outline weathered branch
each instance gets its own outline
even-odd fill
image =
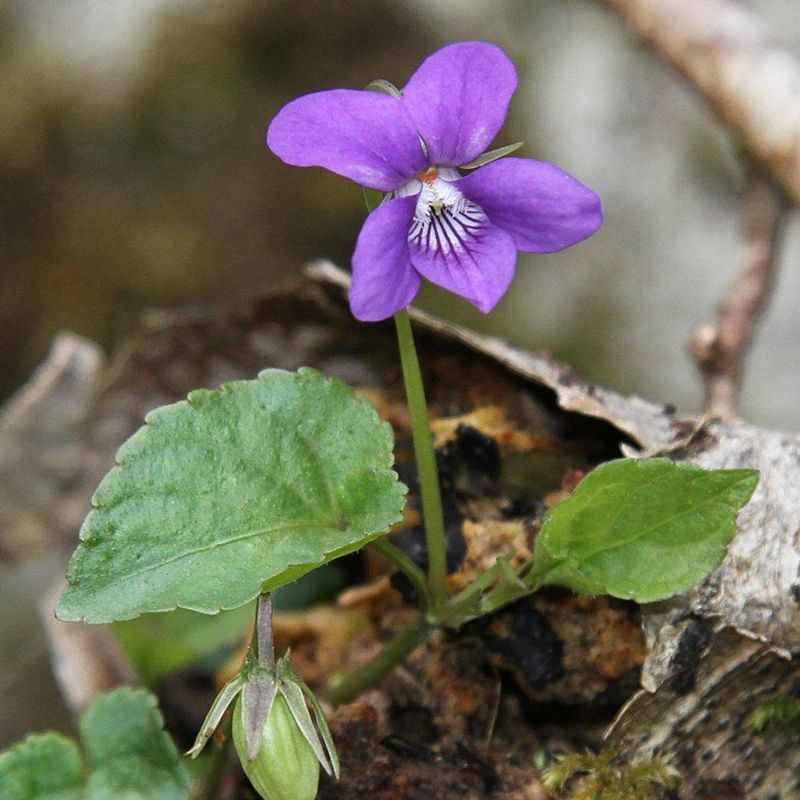
[[[742,250],[740,271],[722,298],[714,321],[703,324],[696,331],[691,341],[691,348],[705,384],[707,412],[714,416],[729,418],[734,416],[740,391],[746,354],[752,341],[755,328],[774,286],[779,245],[786,215],[786,204],[783,194],[770,182],[764,179],[753,178],[745,193],[742,224]]]
[[[776,44],[758,17],[735,0],[602,0],[616,10],[639,37],[687,78],[705,99],[735,136],[749,157],[758,164],[785,190],[793,205],[800,206],[800,60]]]

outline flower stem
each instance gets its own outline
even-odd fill
[[[443,608],[447,593],[446,543],[439,480],[429,423],[423,384],[409,317],[407,310],[403,310],[394,315],[395,321],[417,465],[428,553],[428,583],[431,599],[431,610],[434,617]]]
[[[275,665],[273,635],[273,606],[271,593],[264,593],[258,596],[255,635],[257,647],[257,657],[260,665],[270,672],[274,670]]]
[[[340,681],[329,684],[324,696],[332,705],[340,705],[351,701],[366,690],[379,684],[395,666],[402,662],[434,629],[426,620],[423,614],[420,614],[408,625],[400,631],[390,643],[368,662],[350,673]]]

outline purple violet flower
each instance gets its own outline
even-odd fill
[[[420,288],[421,276],[469,301],[485,313],[492,310],[512,282],[518,250],[539,253],[559,251],[592,235],[602,224],[599,196],[559,168],[546,162],[510,157],[494,160],[464,176],[458,171],[484,152],[501,128],[518,81],[515,68],[504,52],[495,45],[477,41],[453,44],[436,51],[421,64],[398,97],[371,91],[339,89],[305,95],[287,104],[272,121],[266,138],[269,148],[286,163],[297,166],[321,166],[369,188],[389,193],[386,200],[368,215],[355,247],[350,303],[354,316],[363,321],[383,320],[410,304]]]

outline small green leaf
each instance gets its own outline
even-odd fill
[[[84,782],[82,764],[77,746],[69,739],[55,733],[33,734],[0,755],[0,799],[5,800],[79,800]]]
[[[163,729],[163,721],[154,696],[146,691],[123,687],[99,698],[84,714],[79,725],[90,769],[86,790],[86,800],[116,800],[121,797],[159,798],[159,800],[188,800],[187,781],[175,745]]]
[[[674,463],[665,459],[622,459],[599,466],[580,483],[572,495],[553,509],[537,537],[534,566],[527,580],[533,589],[543,585],[562,585],[582,593],[605,594],[646,603],[684,592],[701,580],[721,561],[734,534],[736,515],[749,500],[758,482],[758,472],[745,469],[708,471],[694,465]]]
[[[371,403],[357,398],[348,386],[308,368],[295,373],[268,369],[255,380],[229,383],[219,391],[197,390],[185,401],[155,410],[116,455],[119,466],[105,477],[94,497],[95,510],[88,516],[80,534],[83,542],[71,560],[67,575],[69,585],[56,611],[61,620],[99,623],[128,619],[144,613],[182,608],[208,613],[236,607],[292,581],[324,563],[358,549],[385,532],[401,518],[405,489],[392,469],[393,437],[390,425],[381,421]]]
[[[0,755],[0,800],[119,800],[123,798],[134,800],[189,800],[188,783],[175,746],[163,729],[163,721],[154,696],[146,691],[123,687],[97,699],[82,717],[79,726],[84,743],[89,775],[85,780],[81,756],[75,743],[55,733],[33,735]]]
[[[461,169],[474,169],[502,158],[514,152],[523,146],[524,142],[520,141],[497,149],[485,152],[469,163],[460,166]]]

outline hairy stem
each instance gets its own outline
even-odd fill
[[[428,583],[434,615],[444,606],[447,593],[446,543],[439,480],[429,423],[423,384],[409,317],[406,309],[395,314],[395,320],[405,387],[411,422],[413,440],[419,478],[428,554]]]
[[[399,632],[389,644],[368,662],[349,674],[342,680],[329,685],[324,696],[332,705],[340,705],[351,701],[368,689],[377,685],[423,641],[427,638],[435,628],[426,621],[424,615],[420,614],[416,619]]]

